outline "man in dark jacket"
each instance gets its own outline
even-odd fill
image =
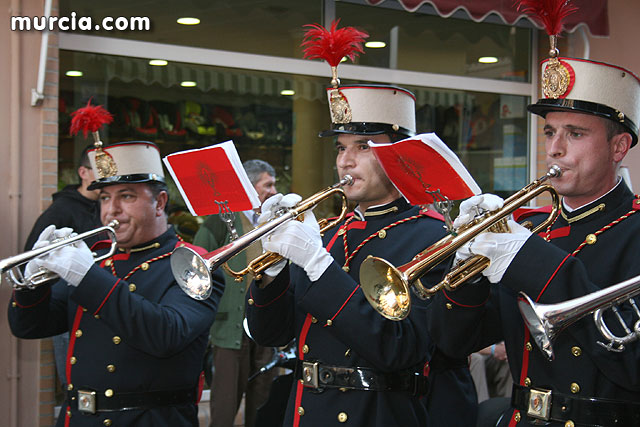
[[[170,255],[178,245],[186,245],[168,225],[166,211],[168,197],[158,148],[149,142],[126,142],[88,152],[97,178],[88,188],[100,190],[101,221],[105,224],[117,219],[117,252],[97,265],[85,242],[64,246],[29,262],[26,267],[27,272],[43,268],[59,275],[62,280],[30,290],[14,292],[8,313],[11,331],[18,337],[31,339],[48,337],[69,330],[71,337],[66,365],[67,395],[57,425],[82,426],[86,425],[171,426],[198,426],[197,404],[203,381],[202,364],[208,336],[224,286],[221,274],[214,273],[211,297],[201,301],[189,298],[176,283],[170,268]],[[41,234],[36,245],[48,244],[53,238],[67,237],[71,229],[49,226]]]
[[[509,224],[512,233],[482,233],[458,251],[457,257],[464,260],[474,254],[486,256],[492,262],[483,273],[486,279],[438,296],[430,308],[433,316],[429,325],[432,336],[447,354],[465,354],[504,339],[514,384],[511,405],[502,415],[499,425],[607,426],[640,425],[640,346],[637,341],[622,346],[604,339],[590,315],[582,318],[557,335],[551,346],[544,345],[544,353],[538,347],[541,330],[527,329],[518,309],[518,292],[524,292],[536,303],[555,304],[587,295],[639,275],[640,198],[633,194],[619,175],[619,167],[631,147],[637,143],[640,118],[640,80],[629,71],[613,65],[572,58],[552,58],[544,63],[543,89],[546,96],[528,107],[529,111],[544,117],[546,164],[559,166],[563,175],[551,179],[562,199],[560,216],[536,236],[515,221],[527,220],[536,225],[548,216],[551,207],[520,213]],[[456,224],[462,225],[484,210],[498,209],[503,201],[494,195],[479,195],[462,203]],[[623,304],[617,311],[633,331],[638,312],[628,304]],[[604,318],[615,335],[627,335],[611,310],[605,310]],[[585,305],[576,305],[576,312],[581,312]]]
[[[355,211],[322,238],[313,213],[305,213],[304,222],[290,221],[262,240],[264,249],[279,253],[292,262],[288,265],[283,262],[266,270],[266,278],[251,285],[248,296],[247,317],[252,336],[262,345],[281,346],[296,338],[298,347],[298,364],[284,419],[284,426],[325,426],[343,423],[359,426],[467,426],[475,424],[476,397],[465,357],[454,359],[444,357],[435,347],[425,326],[427,301],[412,298],[412,309],[406,318],[396,321],[384,318],[368,302],[359,285],[360,264],[370,255],[380,256],[396,266],[408,262],[418,253],[444,236],[442,215],[428,209],[410,205],[392,184],[368,144],[369,140],[381,143],[396,141],[415,134],[415,98],[408,90],[393,86],[355,85],[328,90],[334,127],[320,136],[336,136],[336,166],[339,177],[352,176],[354,184],[343,187],[347,198],[357,204]],[[295,204],[301,197],[291,194],[286,196],[276,195],[263,204],[261,220],[269,217],[280,208]],[[441,277],[443,268],[437,268],[422,279],[427,283],[436,283]],[[428,400],[425,406],[420,397],[428,393]],[[431,404],[436,400],[443,401],[445,405]],[[348,100],[348,105],[333,103]]]
[[[89,185],[95,180],[87,152],[93,146],[89,146],[84,148],[81,154],[77,171],[80,183],[65,186],[62,190],[53,194],[52,203],[38,218],[34,224],[25,244],[25,251],[32,249],[40,234],[46,227],[52,224],[59,228],[68,227],[79,233],[91,230],[101,226],[97,201],[98,195],[98,190],[88,190]]]

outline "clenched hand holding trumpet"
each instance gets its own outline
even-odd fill
[[[33,289],[53,279],[62,278],[70,285],[77,286],[90,268],[92,264],[112,256],[116,247],[116,238],[115,231],[120,223],[116,220],[112,220],[108,225],[78,235],[70,228],[66,227],[58,229],[53,225],[46,227],[39,236],[32,250],[0,261],[0,273],[4,275],[16,290]],[[99,257],[90,251],[84,240],[102,233],[109,233],[111,241],[110,251]],[[24,274],[20,270],[26,262]]]

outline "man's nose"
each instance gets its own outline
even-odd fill
[[[343,169],[346,168],[354,167],[355,165],[355,155],[351,152],[349,150],[345,150],[339,155],[337,159],[336,164],[338,167]]]
[[[546,146],[547,156],[554,158],[562,157],[566,151],[566,142],[563,136],[557,134],[547,140]]]

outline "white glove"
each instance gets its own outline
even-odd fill
[[[285,209],[293,207],[299,203],[303,199],[298,194],[290,193],[284,196],[280,192],[264,201],[261,207],[261,213],[258,219],[258,224],[262,225],[263,224],[276,216],[276,215],[281,209]]]
[[[279,193],[265,200],[261,207],[261,213],[258,219],[258,224],[262,225],[275,217],[277,212],[280,210],[293,207],[299,203],[302,199],[298,194],[290,193],[285,196]],[[273,265],[265,270],[264,273],[268,276],[275,277],[283,270],[287,263],[286,259]]]
[[[483,270],[482,274],[488,278],[491,283],[496,283],[500,281],[511,262],[526,241],[532,235],[531,231],[512,220],[507,221],[511,233],[503,233],[483,232],[461,247],[456,253],[456,259],[466,259],[475,255],[482,255],[490,259],[490,266]]]
[[[286,259],[282,259],[282,260],[264,270],[264,274],[271,277],[276,277],[284,268],[287,264],[287,260]]]
[[[456,229],[471,222],[475,218],[488,211],[491,211],[502,208],[504,200],[498,196],[488,193],[470,197],[460,204],[459,214],[454,221],[453,225]]]
[[[51,224],[44,229],[40,234],[37,241],[34,244],[32,249],[38,249],[50,245],[54,240],[63,239],[71,235],[74,231],[70,228],[66,227],[60,229],[56,229],[55,225]],[[39,268],[36,257],[28,262],[25,268],[25,277],[29,277],[35,273]]]
[[[81,281],[94,263],[93,254],[84,241],[79,241],[74,244],[61,247],[46,255],[35,259],[37,267],[42,267],[57,274],[70,285],[77,286]]]
[[[262,245],[265,250],[278,253],[304,269],[311,281],[315,281],[320,277],[333,261],[333,259],[323,246],[318,224],[311,210],[304,213],[304,221],[302,222],[295,220],[289,221],[266,236],[262,237]]]

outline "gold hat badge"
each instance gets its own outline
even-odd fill
[[[72,118],[70,129],[70,134],[75,135],[81,131],[86,139],[88,132],[92,133],[94,140],[94,146],[96,147],[95,160],[97,171],[94,171],[97,179],[100,179],[117,175],[117,167],[111,155],[102,149],[103,145],[98,130],[105,124],[110,124],[113,120],[113,115],[100,105],[91,106],[91,98],[85,106],[71,113]]]
[[[575,74],[572,67],[567,63],[558,59],[557,38],[562,31],[564,18],[577,11],[577,7],[571,5],[571,0],[520,0],[517,4],[517,10],[525,13],[541,21],[546,31],[549,36],[550,42],[549,60],[542,76],[542,87],[543,93],[546,98],[550,98],[557,99],[565,95],[573,85]]]
[[[363,42],[369,35],[352,27],[337,28],[340,19],[333,21],[329,30],[317,24],[309,24],[304,26],[308,28],[301,44],[305,59],[323,59],[331,66],[332,76],[331,84],[333,88],[330,93],[330,110],[332,123],[337,124],[349,123],[352,119],[351,109],[345,96],[339,89],[340,81],[337,74],[337,67],[344,58],[348,58],[354,61],[360,53],[364,53],[362,46]]]

